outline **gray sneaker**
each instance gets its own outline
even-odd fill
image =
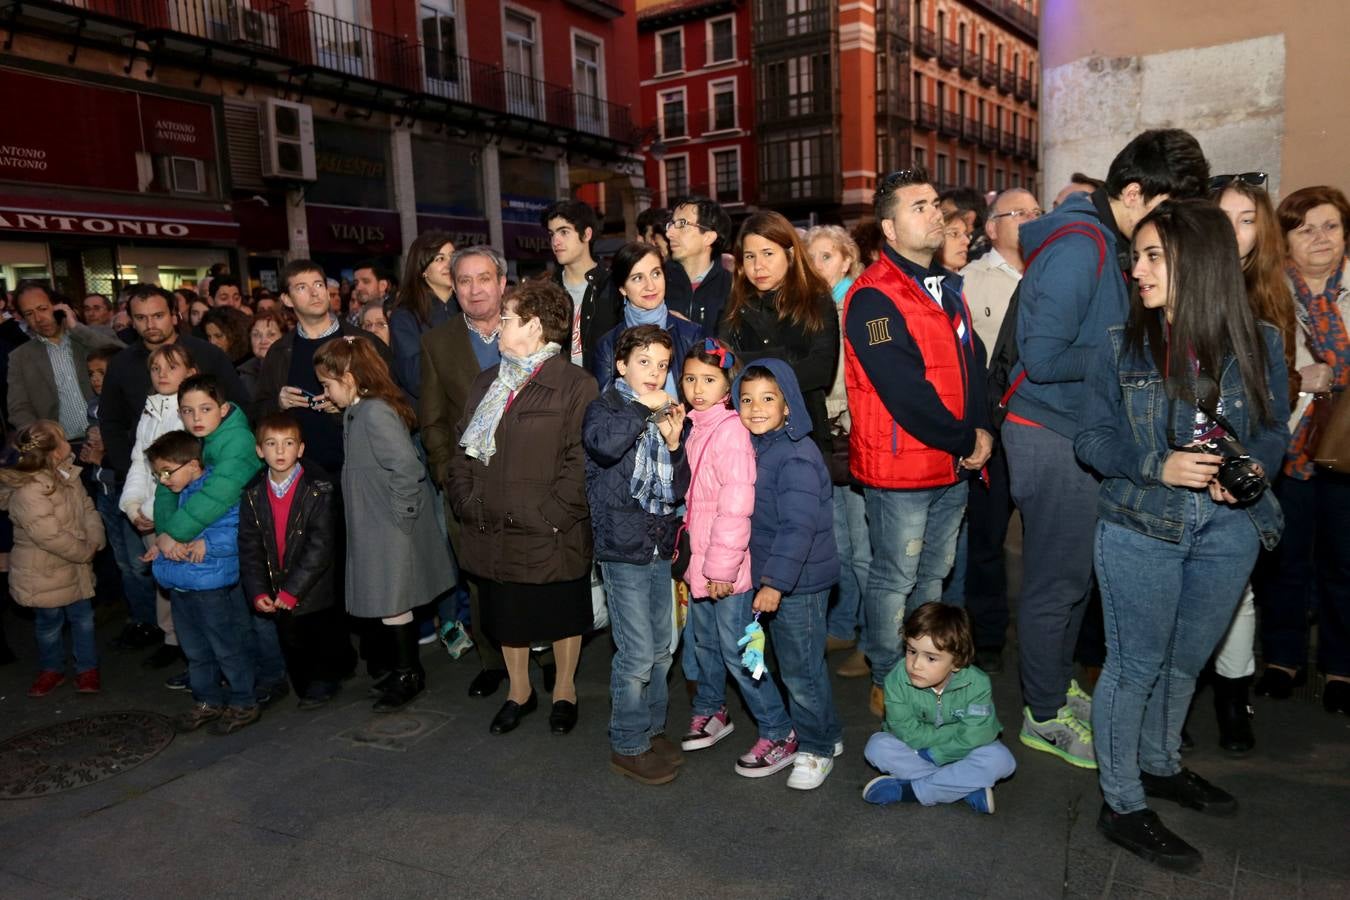
[[[1081,723],[1091,726],[1092,704],[1093,700],[1092,696],[1082,689],[1075,679],[1071,679],[1070,685],[1066,693],[1066,701],[1065,706]]]
[[[1025,746],[1055,755],[1072,765],[1087,769],[1097,769],[1092,739],[1092,731],[1090,725],[1080,721],[1065,707],[1060,708],[1056,717],[1044,722],[1039,722],[1034,719],[1029,708],[1024,708],[1024,717],[1019,739]]]

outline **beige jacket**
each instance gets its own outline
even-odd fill
[[[18,487],[0,486],[0,508],[8,510],[14,526],[14,545],[10,558],[10,593],[21,606],[48,608],[61,607],[93,596],[95,584],[92,562],[93,556],[105,543],[104,527],[91,499],[79,481],[80,468],[67,463],[54,478],[49,472],[37,473]]]

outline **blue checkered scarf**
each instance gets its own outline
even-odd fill
[[[673,490],[673,465],[668,447],[656,424],[649,418],[642,433],[637,437],[633,475],[630,482],[631,495],[645,512],[665,516],[673,512],[678,503]],[[621,396],[630,401],[637,400],[636,390],[620,377],[614,383]]]

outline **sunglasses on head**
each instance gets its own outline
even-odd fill
[[[880,190],[889,190],[901,186],[913,184],[924,184],[929,182],[928,174],[922,166],[907,169],[897,170],[885,175],[878,184]]]
[[[1237,181],[1252,187],[1262,188],[1266,185],[1268,178],[1267,173],[1258,171],[1232,174],[1224,174],[1211,177],[1209,186],[1211,191],[1220,190]]]

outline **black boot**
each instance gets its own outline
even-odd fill
[[[417,623],[410,622],[405,624],[385,627],[389,630],[393,653],[393,671],[383,684],[384,693],[373,707],[374,712],[391,712],[399,709],[411,702],[425,688],[425,674],[420,662]]]
[[[0,666],[10,664],[14,662],[16,658],[6,639],[3,622],[3,608],[0,608]]]
[[[1233,679],[1216,676],[1213,680],[1215,707],[1219,729],[1219,743],[1222,749],[1232,754],[1244,754],[1254,749],[1254,735],[1251,723],[1254,712],[1248,697],[1248,686],[1252,680],[1250,676]]]

